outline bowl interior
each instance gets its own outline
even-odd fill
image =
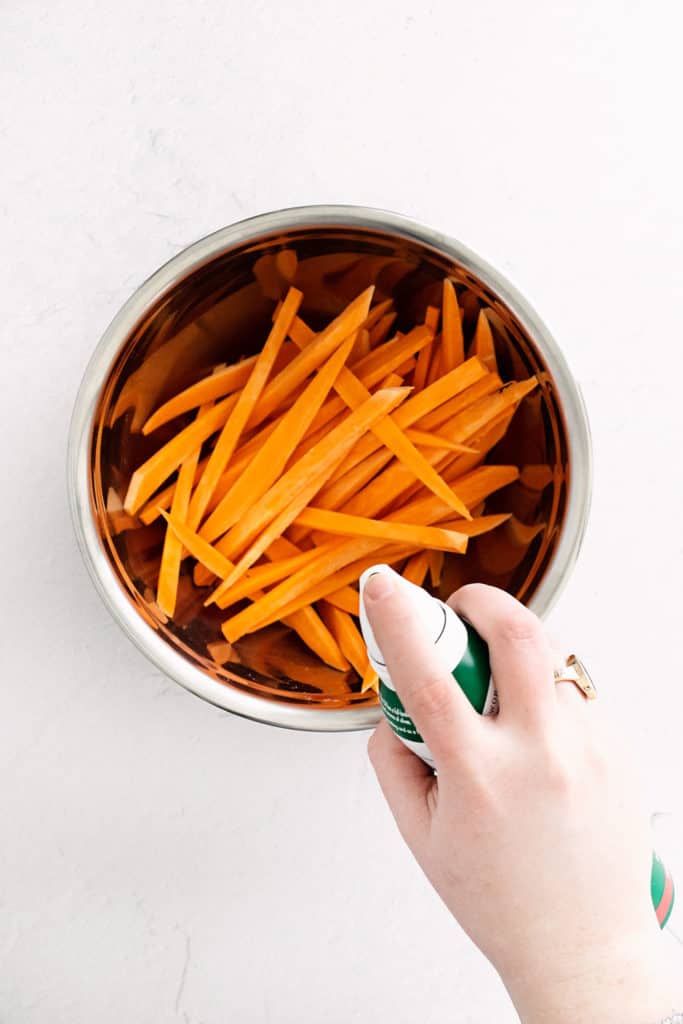
[[[259,695],[262,699],[332,709],[374,703],[374,693],[360,694],[360,681],[352,670],[345,674],[324,666],[285,625],[273,626],[240,640],[231,651],[219,630],[226,613],[203,605],[207,591],[195,585],[185,562],[174,621],[168,621],[156,606],[154,590],[164,532],[161,520],[144,527],[123,512],[122,504],[132,472],[192,417],[176,421],[146,437],[141,432],[142,424],[158,405],[220,364],[253,353],[268,332],[274,306],[291,282],[305,293],[301,314],[314,328],[324,325],[367,285],[375,284],[375,301],[392,297],[398,314],[396,328],[407,329],[423,319],[427,304],[439,305],[443,276],[450,275],[457,285],[466,339],[471,337],[480,306],[489,307],[502,379],[513,380],[541,373],[541,386],[522,402],[505,437],[485,461],[519,465],[520,479],[487,500],[485,512],[513,512],[513,518],[503,528],[471,541],[467,556],[446,556],[440,594],[443,598],[463,583],[477,580],[501,586],[528,603],[553,559],[562,531],[568,494],[569,448],[557,390],[539,351],[511,311],[483,281],[436,249],[374,229],[321,226],[265,236],[219,254],[193,270],[166,292],[136,325],[119,350],[101,390],[91,435],[91,505],[104,549],[125,594],[146,622],[182,655],[220,683]]]

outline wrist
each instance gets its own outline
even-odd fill
[[[509,971],[501,974],[523,1024],[596,1024],[656,1024],[683,1011],[683,959],[666,935],[657,934],[644,939],[612,941],[608,947],[584,950],[551,964],[549,955],[526,971]]]

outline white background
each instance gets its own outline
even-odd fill
[[[675,804],[681,773],[681,506],[683,198],[680,134],[680,5],[671,0],[599,0],[584,4],[532,0],[311,2],[3,0],[0,12],[1,489],[0,936],[0,1020],[5,1024],[218,1024],[514,1021],[501,984],[444,911],[399,841],[366,760],[366,735],[306,735],[267,729],[219,713],[165,679],[132,648],[102,607],[79,560],[67,512],[63,463],[70,410],[85,363],[109,319],[139,282],[184,245],[220,226],[267,209],[314,202],[354,202],[399,210],[461,239],[508,275],[546,318],[584,389],[594,430],[596,473],[593,512],[584,552],[550,625],[591,664],[606,699],[614,700],[642,759],[653,807]]]

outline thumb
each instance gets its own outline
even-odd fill
[[[472,747],[480,724],[476,713],[444,664],[440,653],[425,636],[420,617],[415,612],[407,587],[395,573],[378,573],[368,577],[363,590],[364,609],[378,645],[402,703],[431,751],[437,765],[460,759],[460,755]]]

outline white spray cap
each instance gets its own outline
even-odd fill
[[[391,677],[381,650],[377,642],[367,616],[364,600],[364,588],[370,578],[375,575],[381,574],[390,576],[402,589],[410,601],[416,616],[420,618],[425,634],[432,644],[437,645],[451,619],[456,618],[442,602],[430,596],[427,591],[402,577],[386,564],[377,564],[362,572],[359,583],[360,594],[359,613],[361,630],[372,666],[382,680],[393,688]]]

